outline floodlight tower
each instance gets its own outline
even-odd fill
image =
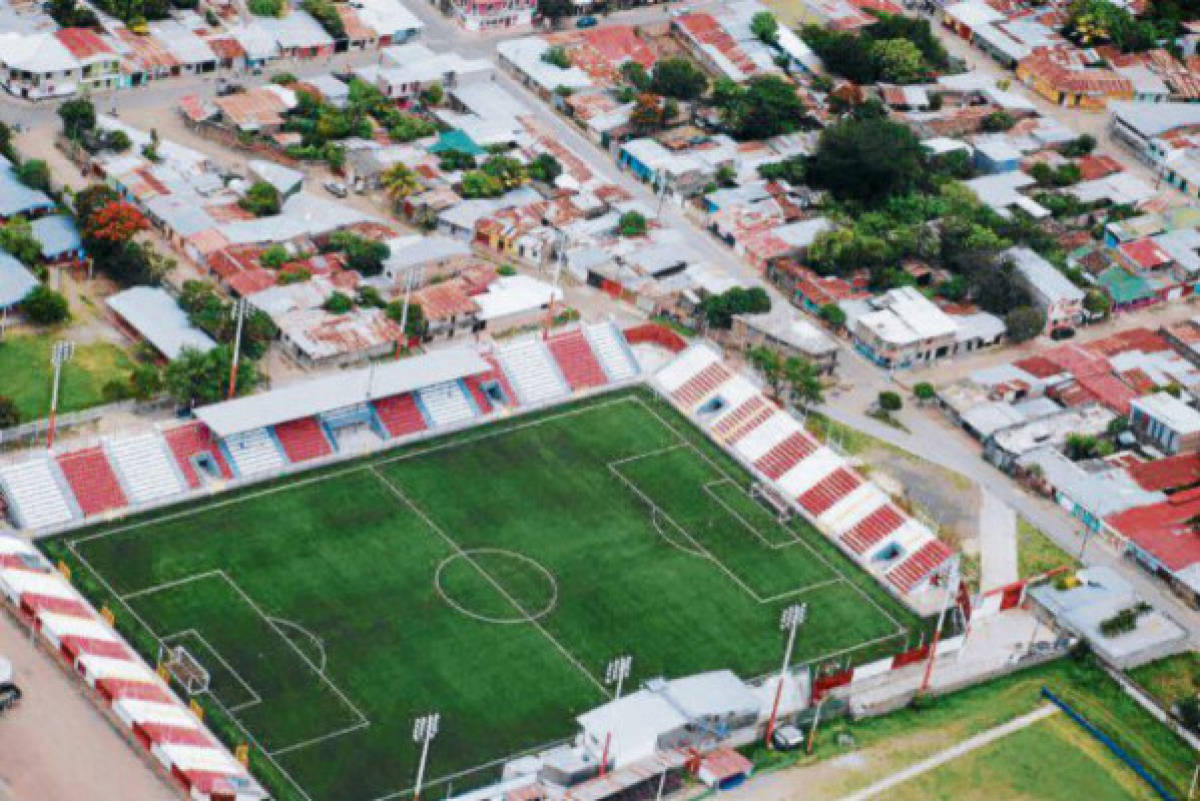
[[[239,297],[232,312],[236,319],[236,326],[230,372],[230,379],[227,396],[230,400],[235,396],[237,383],[238,365],[240,358],[240,352],[244,317],[246,312],[247,302],[246,297]]]
[[[781,700],[782,692],[792,653],[798,628],[805,622],[807,615],[807,604],[790,605],[782,611],[780,619],[780,630],[788,632],[787,643],[785,650],[780,674],[770,717],[765,731],[765,744],[770,747]]]
[[[415,719],[413,730],[413,741],[421,745],[421,752],[413,798],[413,801],[419,801],[430,743],[438,733],[441,714],[435,711]]]
[[[605,685],[616,685],[612,704],[619,700],[621,696],[624,682],[629,676],[631,672],[632,656],[628,655],[623,655],[610,660],[605,670]],[[612,734],[612,725],[610,721],[609,731],[606,736],[599,769],[601,777],[605,775],[607,768],[607,760],[611,744]]]
[[[74,343],[69,340],[59,340],[53,344],[51,356],[51,363],[53,367],[53,382],[47,441],[47,449],[52,448],[56,427],[56,420],[58,400],[62,366],[72,358],[74,351]]]

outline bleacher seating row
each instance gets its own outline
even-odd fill
[[[805,513],[826,536],[838,542],[869,571],[881,575],[902,595],[921,589],[952,555],[952,551],[922,524],[901,511],[885,493],[854,470],[844,458],[812,437],[795,418],[767,399],[754,384],[722,362],[720,354],[704,344],[689,347],[656,373],[653,380],[678,406]]]
[[[569,397],[573,392],[634,378],[641,370],[623,334],[610,322],[586,325],[547,337],[531,336],[505,342],[483,357],[492,369],[484,373],[424,387],[410,393],[375,399],[355,410],[330,410],[331,415],[308,416],[217,440],[203,423],[195,422],[127,437],[105,438],[100,445],[54,454],[41,454],[20,462],[0,465],[0,491],[14,524],[22,528],[41,529],[61,526],[81,519],[167,499],[204,486],[236,478],[269,475],[295,464],[330,456],[339,449],[335,425],[366,420],[382,441],[459,425],[502,408],[537,405]]]
[[[247,770],[220,744],[155,671],[146,665],[111,627],[29,543],[16,537],[0,535],[0,591],[23,619],[104,699],[114,714],[157,761],[187,789],[188,797],[204,801],[231,798],[248,801],[268,796]]]

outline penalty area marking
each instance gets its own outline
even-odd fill
[[[472,548],[453,553],[438,564],[434,576],[434,586],[437,593],[446,604],[465,616],[484,622],[503,625],[526,623],[534,623],[550,614],[557,605],[559,590],[558,581],[548,569],[532,558],[515,551],[497,548]],[[538,611],[527,612],[524,607],[518,604],[511,604],[521,613],[512,617],[503,618],[491,616],[476,612],[454,600],[442,585],[442,574],[444,569],[452,563],[464,558],[481,572],[476,556],[497,555],[504,556],[533,567],[549,583],[551,590],[551,597],[544,607]]]
[[[167,643],[189,637],[195,638],[240,685],[252,699],[240,704],[225,707],[228,711],[235,712],[262,703],[262,698],[254,689],[241,675],[199,631],[193,628],[189,628],[160,637],[162,642]],[[210,695],[215,695],[209,688],[203,691]]]

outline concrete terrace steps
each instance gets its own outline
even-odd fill
[[[449,381],[423,388],[418,391],[419,402],[432,419],[434,426],[447,426],[473,418],[476,413],[471,401],[465,393],[461,384],[457,381]]]
[[[144,503],[177,494],[184,490],[184,481],[173,463],[163,440],[156,432],[132,437],[117,438],[106,441],[106,449],[109,459],[119,475],[131,503]]]
[[[560,398],[570,394],[570,390],[542,341],[537,338],[527,338],[501,346],[497,355],[522,404],[535,404]]]
[[[95,446],[57,455],[56,460],[83,514],[87,516],[127,506],[128,501],[119,480],[102,447]]]
[[[251,476],[278,470],[286,465],[283,452],[279,448],[276,441],[267,429],[261,428],[246,433],[235,439],[226,439],[226,445],[238,473],[243,476]]]
[[[19,524],[26,528],[38,528],[65,523],[79,516],[70,497],[66,494],[50,458],[42,457],[19,463],[0,466],[0,487]]]
[[[584,326],[582,330],[589,342],[592,350],[610,380],[616,382],[631,378],[640,372],[640,368],[622,335],[612,322]]]
[[[549,336],[547,346],[572,390],[603,386],[608,383],[608,377],[600,363],[592,351],[589,341],[579,329]]]

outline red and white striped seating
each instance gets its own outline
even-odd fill
[[[218,448],[214,445],[211,434],[203,423],[195,422],[164,431],[164,436],[187,482],[193,489],[201,486],[201,481],[191,461],[194,456],[207,455],[216,465],[225,479],[232,478],[232,472]]]
[[[576,330],[550,336],[546,342],[552,355],[572,390],[577,390],[606,385],[608,380],[603,368],[593,352],[589,343],[581,330]]]
[[[952,552],[946,545],[936,538],[930,538],[914,552],[887,572],[887,579],[902,593],[906,593],[939,568],[952,556]]]
[[[706,367],[687,381],[671,394],[674,399],[686,408],[695,406],[717,391],[726,382],[734,376],[722,363],[713,363]]]
[[[85,516],[127,506],[128,502],[119,482],[101,447],[96,446],[58,455],[56,460],[72,491],[80,508]]]
[[[855,473],[846,468],[839,468],[828,475],[798,498],[800,505],[814,517],[818,517],[862,484],[862,479]]]
[[[497,380],[503,393],[507,399],[510,406],[515,406],[519,403],[519,399],[513,387],[509,381],[497,358],[490,354],[484,355],[485,361],[491,366],[492,371],[482,376],[483,380]]]
[[[891,504],[887,503],[877,508],[841,536],[841,541],[856,554],[864,554],[905,524],[905,516]]]
[[[380,420],[391,437],[398,437],[425,430],[427,423],[411,394],[406,394],[384,398],[374,401],[373,405]]]
[[[776,480],[814,452],[818,446],[811,438],[801,432],[797,431],[773,447],[755,463],[755,467],[772,480]]]
[[[275,425],[274,432],[289,462],[295,463],[330,455],[333,451],[319,421],[312,416]]]
[[[720,418],[710,429],[710,433],[718,440],[724,442],[734,441],[742,438],[761,425],[776,412],[776,407],[762,396],[756,394]]]

